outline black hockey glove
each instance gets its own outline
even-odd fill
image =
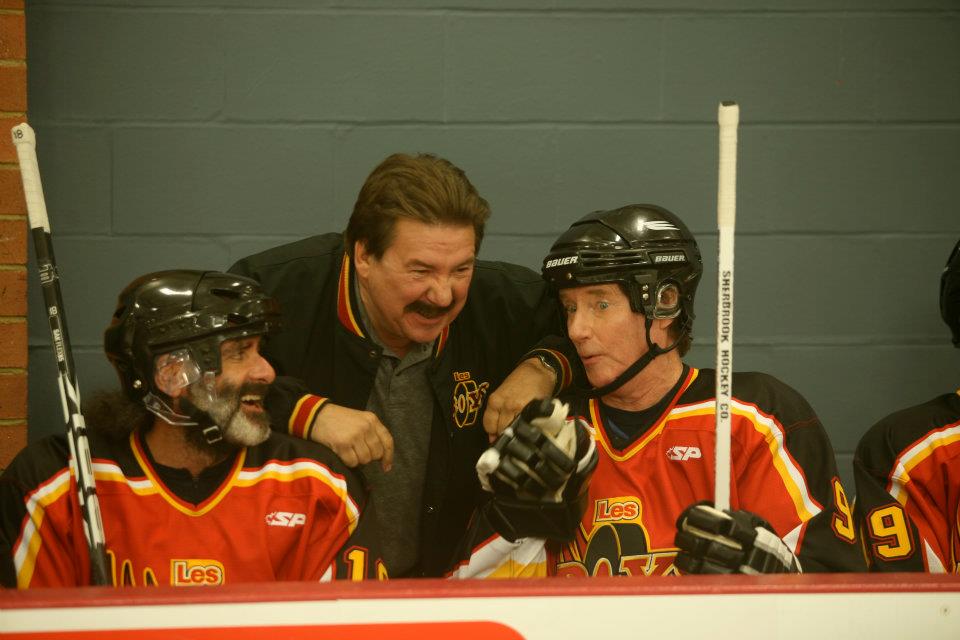
[[[532,400],[491,447],[478,459],[477,472],[483,489],[494,496],[484,507],[487,518],[500,535],[511,541],[524,537],[538,537],[564,541],[572,539],[586,504],[586,484],[598,460],[594,441],[582,423],[567,419],[568,406],[555,399]]]
[[[687,508],[678,518],[675,544],[680,550],[676,559],[676,565],[683,573],[694,574],[739,573],[748,574],[777,573],[801,573],[801,568],[798,559],[776,534],[768,523],[758,516],[746,511],[720,511],[707,502],[701,502]]]

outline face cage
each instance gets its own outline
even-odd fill
[[[216,379],[218,374],[209,370],[201,372],[201,368],[188,347],[157,356],[154,374],[162,368],[178,365],[179,369],[170,381],[173,392],[201,382],[201,388],[211,403],[217,398]],[[170,401],[170,395],[157,388],[157,392],[147,391],[142,400],[146,409],[168,424],[183,427],[202,427],[206,442],[212,445],[224,439],[221,427],[211,422],[207,414],[199,412],[195,408],[186,415],[175,410]]]
[[[179,365],[179,370],[176,376],[172,381],[172,386],[177,390],[184,388],[200,380],[201,376],[201,369],[188,349],[182,349],[157,356],[155,367],[155,372],[165,367],[170,366]]]
[[[177,388],[182,388],[201,380],[209,387],[222,370],[220,351],[222,343],[229,340],[260,336],[262,341],[278,329],[278,323],[269,319],[263,319],[232,330],[205,336],[186,343],[179,347],[152,357],[149,366],[144,368],[150,373],[146,376],[139,375],[135,366],[131,371],[132,379],[131,387],[141,395],[164,396],[163,392],[156,388],[154,378],[159,366],[165,366],[174,362],[182,363],[181,379],[177,383]],[[148,345],[149,351],[164,350],[164,345]],[[164,360],[161,365],[161,359],[166,357],[174,360]]]

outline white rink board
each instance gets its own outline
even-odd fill
[[[226,630],[223,637],[239,638],[233,627],[274,627],[280,639],[286,626],[315,626],[321,634],[324,626],[361,622],[365,624],[440,621],[495,621],[513,629],[529,640],[554,640],[558,638],[617,637],[662,637],[677,640],[710,637],[714,638],[808,640],[819,637],[919,639],[960,639],[960,593],[888,593],[884,594],[814,594],[666,596],[634,596],[427,599],[421,600],[372,600],[202,605],[181,605],[3,611],[1,635],[21,631],[64,631],[116,629],[173,629],[187,627],[214,627]],[[419,637],[433,637],[426,626]]]

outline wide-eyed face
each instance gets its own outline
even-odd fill
[[[578,353],[590,383],[595,387],[600,387],[611,382],[649,350],[645,333],[645,320],[643,315],[632,311],[628,297],[617,284],[597,284],[563,289],[558,293],[565,314],[568,334]],[[663,346],[669,343],[667,328],[672,320],[657,320],[652,324],[650,337],[653,342]]]
[[[437,338],[441,331],[457,317],[466,301],[475,261],[475,232],[471,225],[430,224],[401,218],[395,224],[391,243],[379,259],[371,255],[361,241],[354,246],[354,258],[361,297],[376,334],[385,345],[401,356],[415,343],[428,343]]]

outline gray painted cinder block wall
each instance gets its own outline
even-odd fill
[[[838,451],[844,482],[852,494],[850,455],[861,433],[885,413],[956,388],[958,357],[937,314],[937,276],[960,230],[960,4],[955,0],[409,0],[405,1],[129,0],[92,2],[28,1],[29,113],[39,137],[39,152],[82,386],[89,390],[115,384],[98,345],[118,290],[137,274],[168,267],[224,268],[246,254],[311,233],[342,229],[364,176],[391,151],[433,151],[461,164],[495,209],[481,256],[538,267],[541,256],[569,222],[591,210],[635,202],[661,203],[684,217],[701,240],[707,267],[697,305],[697,340],[690,362],[712,367],[715,291],[716,105],[729,97],[741,103],[736,299],[736,369],[769,371],[800,390],[820,413]],[[60,430],[60,407],[36,285],[30,291],[30,438]]]

